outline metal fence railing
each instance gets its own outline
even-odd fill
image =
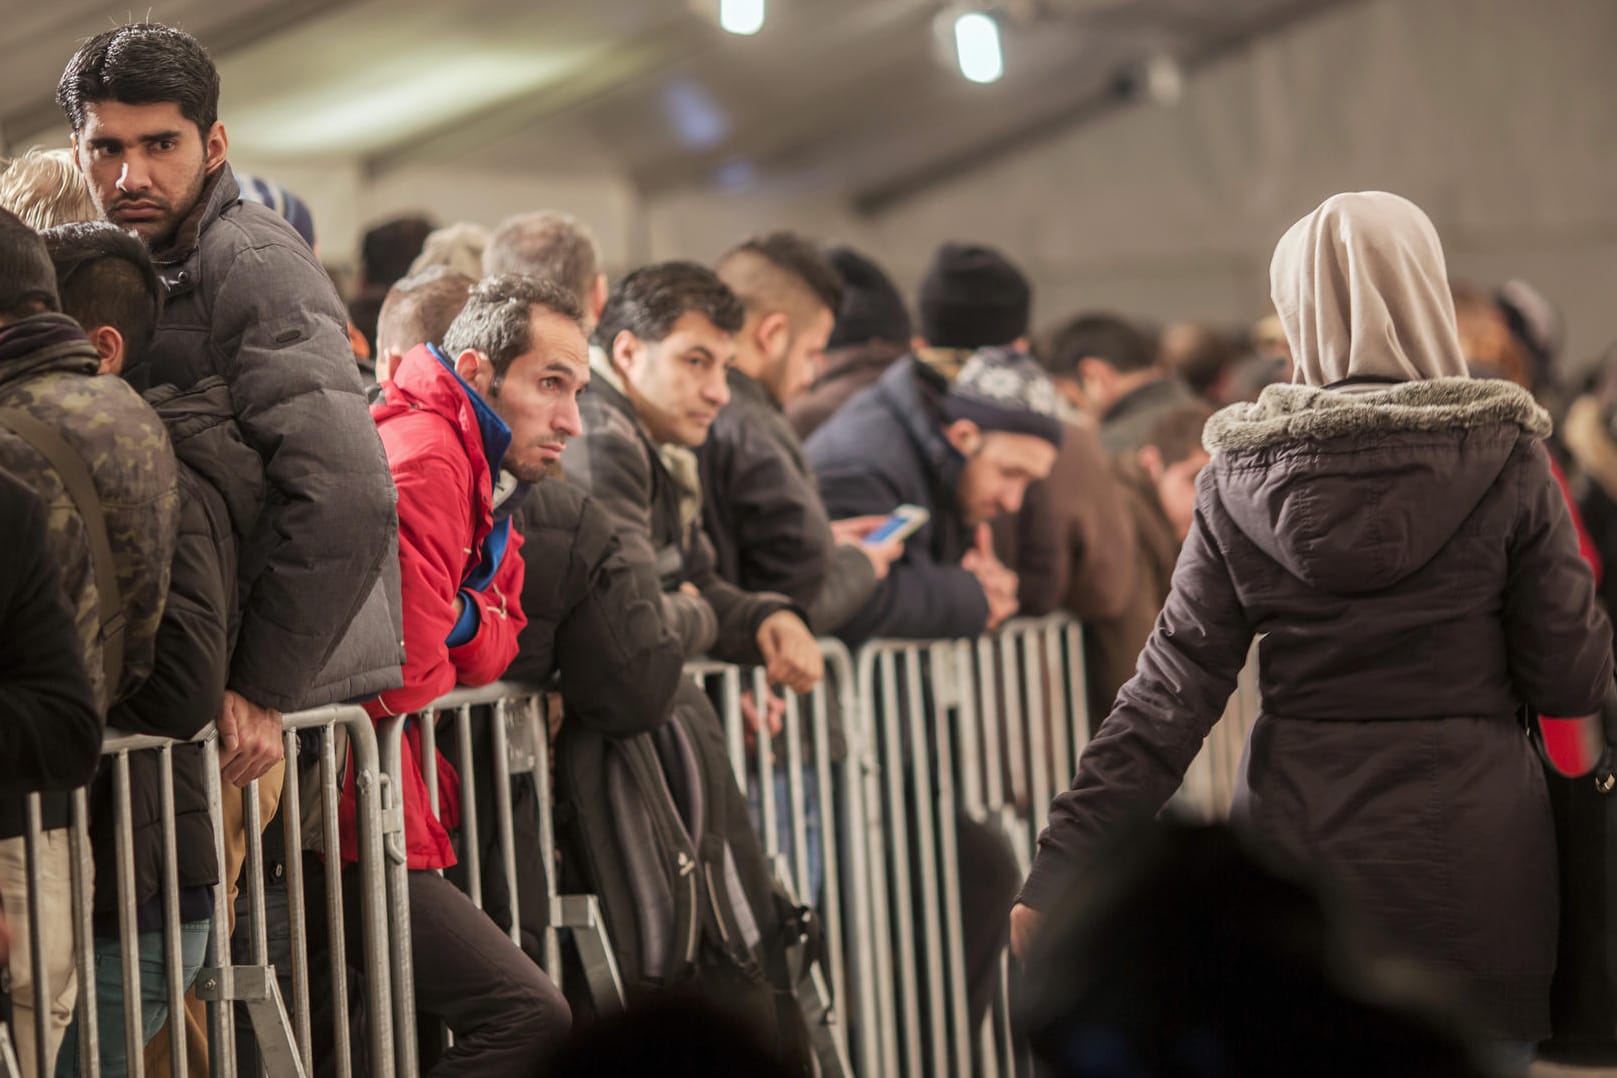
[[[483,909],[486,881],[498,881],[504,901],[491,915],[559,983],[568,968],[623,993],[596,897],[559,893],[551,763],[551,714],[541,690],[504,683],[454,692],[418,714],[372,721],[360,707],[325,708],[285,716],[286,776],[277,811],[281,854],[266,855],[257,791],[222,787],[213,728],[198,736],[219,865],[206,958],[190,986],[181,952],[181,900],[175,839],[174,758],[183,743],[110,733],[103,748],[113,804],[113,833],[116,879],[93,881],[87,790],[72,795],[70,895],[50,895],[36,856],[43,838],[38,796],[28,799],[26,924],[11,926],[40,942],[50,902],[70,903],[77,979],[77,1049],[84,1074],[97,1075],[107,1029],[96,1019],[94,887],[116,887],[123,1044],[130,1074],[143,1075],[144,1028],[131,811],[131,753],[154,753],[161,815],[162,997],[178,1039],[188,987],[207,1006],[211,1069],[228,1078],[242,1062],[271,1076],[417,1075],[417,1027],[402,796],[402,737],[415,725],[429,798],[438,808],[437,756],[451,753],[460,779],[457,884]],[[761,671],[699,662],[686,669],[718,708],[736,781],[750,801],[763,851],[790,895],[820,915],[827,951],[813,988],[824,996],[831,1035],[849,1073],[868,1076],[978,1075],[1009,1078],[1021,1071],[1010,1023],[1004,956],[986,1013],[974,1014],[966,964],[976,926],[965,918],[961,893],[985,868],[962,860],[961,827],[992,833],[1018,874],[1027,871],[1053,795],[1068,784],[1091,731],[1081,627],[1060,617],[1018,620],[979,640],[875,641],[854,654],[836,642],[822,642],[827,674],[820,688],[802,696],[771,689]],[[1225,813],[1258,701],[1254,663],[1244,674],[1227,712],[1188,775],[1180,799],[1208,817]],[[50,1074],[46,1007],[34,1008],[33,1058],[17,1061],[23,1074]],[[226,843],[243,841],[239,924],[232,930]],[[343,867],[338,806],[352,792],[358,865]],[[242,835],[226,835],[220,807],[242,795]],[[51,985],[41,946],[32,947],[35,992],[48,999]],[[176,1043],[169,1073],[187,1078],[186,1052]],[[0,1026],[0,1078],[11,1065]],[[565,964],[563,943],[570,943],[578,965]]]

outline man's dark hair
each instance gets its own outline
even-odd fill
[[[1130,373],[1150,369],[1158,363],[1158,345],[1156,334],[1135,322],[1113,314],[1096,313],[1081,315],[1065,323],[1050,334],[1035,352],[1051,376],[1075,378],[1080,360],[1087,358],[1099,359],[1121,373]]]
[[[450,326],[466,305],[470,292],[477,283],[473,278],[444,266],[433,266],[418,274],[400,280],[390,288],[380,310],[377,327],[378,349],[385,343],[404,341],[411,345],[442,342]]]
[[[485,278],[472,288],[463,307],[443,335],[441,350],[450,360],[469,350],[479,351],[492,363],[496,374],[496,384],[516,358],[531,350],[531,309],[540,307],[578,322],[582,319],[578,300],[563,286],[547,280],[508,274]]]
[[[12,212],[0,209],[0,317],[16,319],[59,310],[59,305],[54,270],[43,239]]]
[[[727,252],[718,262],[718,272],[749,308],[762,300],[772,299],[767,281],[750,281],[745,265],[749,258],[760,260],[804,287],[824,306],[834,313],[840,308],[843,290],[841,277],[816,245],[798,234],[788,231],[777,231],[748,239]]]
[[[618,333],[628,330],[643,341],[659,342],[666,338],[680,317],[691,312],[703,314],[720,330],[733,334],[739,332],[745,320],[745,312],[741,302],[713,271],[697,263],[686,261],[667,261],[646,266],[629,273],[611,292],[596,330],[594,341],[609,352]]]
[[[421,253],[428,237],[435,229],[433,222],[425,216],[413,215],[391,219],[367,230],[361,240],[361,263],[365,286],[374,289],[385,289],[408,274],[411,264]]]
[[[132,23],[102,32],[83,44],[68,62],[58,84],[57,101],[67,115],[74,135],[83,131],[86,105],[109,100],[134,106],[174,101],[204,138],[217,119],[220,82],[218,72],[202,45],[187,32],[156,23]]]
[[[1199,396],[1211,399],[1219,387],[1219,381],[1243,358],[1233,339],[1215,327],[1198,323],[1182,322],[1169,326],[1162,336],[1161,359],[1163,366],[1177,374]]]
[[[1206,423],[1213,413],[1213,408],[1199,402],[1173,407],[1157,418],[1143,444],[1155,447],[1160,455],[1165,468],[1183,462],[1203,446],[1203,431]]]
[[[159,279],[146,247],[137,237],[106,221],[63,224],[42,234],[56,271],[61,310],[80,323],[87,333],[103,326],[112,326],[124,339],[126,368],[140,362],[152,342],[161,309],[162,293]]]

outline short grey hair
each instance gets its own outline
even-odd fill
[[[552,281],[513,274],[503,274],[485,278],[471,289],[465,305],[444,334],[442,350],[451,361],[470,349],[482,353],[493,365],[498,380],[516,358],[532,349],[531,331],[532,308],[539,307],[567,318],[576,324],[582,322],[579,302],[565,289]]]
[[[574,216],[555,211],[542,211],[516,215],[507,219],[496,228],[483,251],[483,271],[485,275],[518,274],[552,281],[569,290],[584,305],[600,269],[601,257],[597,242],[587,227]]]

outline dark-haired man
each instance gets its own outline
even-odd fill
[[[739,300],[710,269],[690,262],[666,262],[644,267],[628,275],[610,295],[595,334],[601,353],[595,364],[597,384],[582,406],[586,435],[572,443],[563,459],[569,479],[584,487],[618,523],[627,554],[638,564],[653,567],[664,585],[664,613],[690,658],[709,652],[726,661],[765,664],[770,680],[804,692],[818,682],[824,667],[816,642],[786,596],[745,592],[718,575],[711,543],[701,527],[702,497],[698,464],[691,450],[702,444],[731,394],[725,380],[745,314]]]
[[[819,633],[831,632],[862,608],[890,563],[902,552],[902,544],[864,545],[858,539],[883,519],[879,515],[831,524],[804,457],[801,445],[782,410],[812,383],[833,324],[841,290],[836,273],[811,243],[793,233],[779,232],[746,241],[723,256],[716,272],[742,302],[745,314],[727,380],[730,396],[699,452],[704,508],[703,523],[714,547],[721,576],[745,590],[784,593],[809,614],[809,624]]]
[[[1070,403],[1088,412],[1100,425],[1102,443],[1110,454],[1130,454],[1141,447],[1160,413],[1198,400],[1189,387],[1161,363],[1157,335],[1130,320],[1108,313],[1089,313],[1077,316],[1057,328],[1038,349],[1038,356],[1058,388]]]
[[[506,275],[480,281],[438,344],[422,343],[403,357],[387,385],[387,400],[373,409],[399,492],[400,553],[406,658],[404,687],[371,700],[366,709],[375,717],[415,712],[458,684],[483,685],[498,679],[516,655],[518,634],[524,628],[522,538],[500,507],[521,503],[512,486],[541,481],[580,428],[577,398],[591,378],[577,304],[567,292],[547,282]],[[553,984],[468,898],[436,872],[457,862],[448,834],[460,815],[454,772],[440,756],[440,809],[433,812],[419,764],[419,731],[411,727],[403,744],[405,840],[419,1008],[445,1022],[456,1038],[434,1073],[535,1074],[570,1028],[568,1007]],[[344,858],[357,858],[351,791],[342,805]]]
[[[136,232],[151,250],[167,296],[149,358],[124,373],[139,387],[168,384],[185,391],[212,374],[228,382],[240,432],[262,459],[268,500],[243,555],[241,624],[220,722],[227,778],[242,785],[278,766],[282,751],[278,711],[368,696],[398,683],[400,660],[396,581],[383,577],[397,528],[386,462],[365,405],[346,332],[346,318],[329,279],[292,226],[266,207],[242,200],[226,158],[229,140],[217,114],[220,78],[208,55],[191,35],[158,23],[137,23],[106,30],[83,44],[66,65],[56,95],[70,122],[76,161],[104,218]]]
[[[55,270],[42,239],[12,214],[0,210],[0,410],[20,413],[20,420],[0,415],[0,467],[31,487],[49,505],[50,553],[57,561],[76,622],[82,658],[103,719],[107,708],[128,696],[153,670],[159,624],[168,587],[179,501],[173,452],[162,422],[127,384],[97,376],[100,357],[77,323],[60,312]],[[34,1039],[35,992],[29,939],[23,935],[11,952],[18,1056],[31,1062],[43,1055],[47,1073],[73,1010],[74,991],[66,795],[54,795],[44,800],[44,835],[39,847],[47,986],[39,986],[48,1043],[39,1046]],[[19,798],[0,802],[0,885],[11,914],[24,924],[23,806]],[[92,497],[100,505],[119,601],[104,608],[90,522],[80,512]],[[35,423],[60,445],[57,462],[42,436],[26,428]],[[89,479],[89,490],[74,489],[75,463]]]

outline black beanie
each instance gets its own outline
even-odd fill
[[[843,282],[842,299],[827,347],[833,349],[879,341],[888,341],[908,348],[912,335],[910,319],[902,296],[894,284],[877,265],[849,247],[835,247],[824,251],[826,259],[836,270]]]
[[[30,298],[45,302],[53,312],[60,309],[57,274],[44,239],[19,218],[0,208],[0,309],[14,308]]]
[[[971,349],[1009,345],[1028,333],[1032,290],[1026,277],[997,251],[978,245],[947,243],[940,248],[922,282],[919,294],[919,316],[922,337],[934,348]]]

